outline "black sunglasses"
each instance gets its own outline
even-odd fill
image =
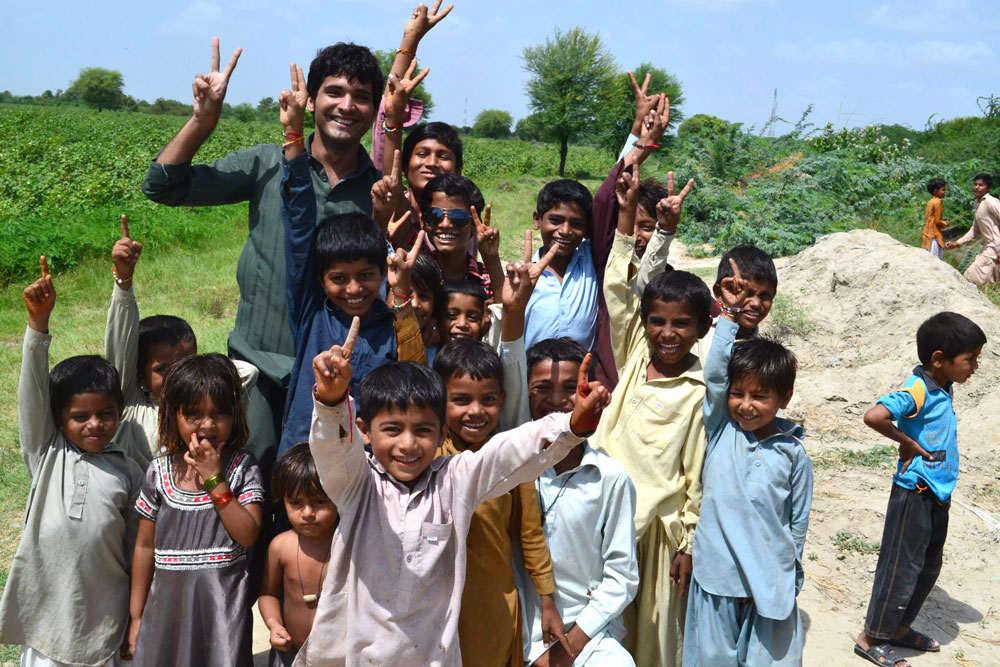
[[[447,217],[450,221],[451,225],[458,229],[463,228],[471,223],[473,219],[471,212],[458,208],[446,209],[438,207],[431,207],[424,217],[424,222],[433,227],[438,226]]]

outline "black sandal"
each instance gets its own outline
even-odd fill
[[[927,635],[910,628],[902,638],[896,639],[889,639],[888,643],[893,646],[898,647],[908,648],[924,652],[940,652],[940,644],[933,646],[935,640]]]
[[[886,644],[878,644],[870,646],[867,651],[856,643],[854,649],[855,654],[881,667],[891,667],[901,662],[907,662],[906,658],[900,655]]]

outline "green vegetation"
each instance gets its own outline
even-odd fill
[[[846,448],[833,448],[811,458],[815,467],[860,467],[870,469],[885,469],[895,464],[898,460],[898,450],[895,445],[876,445],[864,450],[853,450]]]
[[[767,327],[769,332],[781,339],[791,336],[803,336],[814,329],[805,306],[797,302],[794,297],[779,291],[775,296],[771,310],[769,314]]]
[[[513,120],[512,116],[508,111],[493,109],[487,109],[482,111],[476,116],[472,130],[473,135],[478,137],[502,139],[510,137]]]
[[[863,555],[876,554],[880,551],[880,542],[871,542],[861,537],[852,534],[846,531],[840,530],[834,536],[830,536],[830,540],[837,549],[841,551],[853,551]]]
[[[97,67],[88,67],[81,70],[78,77],[70,86],[70,90],[77,94],[87,106],[97,109],[97,111],[118,109],[122,107],[125,98],[123,92],[124,80],[121,72]]]

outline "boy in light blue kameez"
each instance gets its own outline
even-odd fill
[[[802,558],[813,489],[812,466],[802,443],[803,428],[776,416],[792,397],[796,365],[794,356],[780,344],[761,337],[733,346],[748,288],[734,262],[733,276],[722,280],[723,314],[719,321],[705,368],[706,394],[703,408],[708,446],[703,472],[703,498],[693,546],[693,573],[685,627],[684,667],[738,665],[801,665],[803,637],[796,599],[803,581]]]

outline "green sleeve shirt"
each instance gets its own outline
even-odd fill
[[[262,144],[234,152],[210,164],[171,164],[151,163],[142,190],[151,201],[172,206],[212,206],[249,201],[249,236],[238,263],[237,274],[240,296],[234,329],[229,338],[230,352],[258,367],[262,373],[281,385],[286,385],[294,360],[295,350],[289,324],[286,293],[283,227],[280,215],[280,186],[282,178],[281,148],[275,144]],[[367,154],[359,145],[357,169],[332,186],[321,163],[310,156],[310,166],[317,205],[317,222],[335,214],[360,212],[371,215],[371,188],[379,174]],[[305,143],[307,154],[314,135],[310,135]]]

